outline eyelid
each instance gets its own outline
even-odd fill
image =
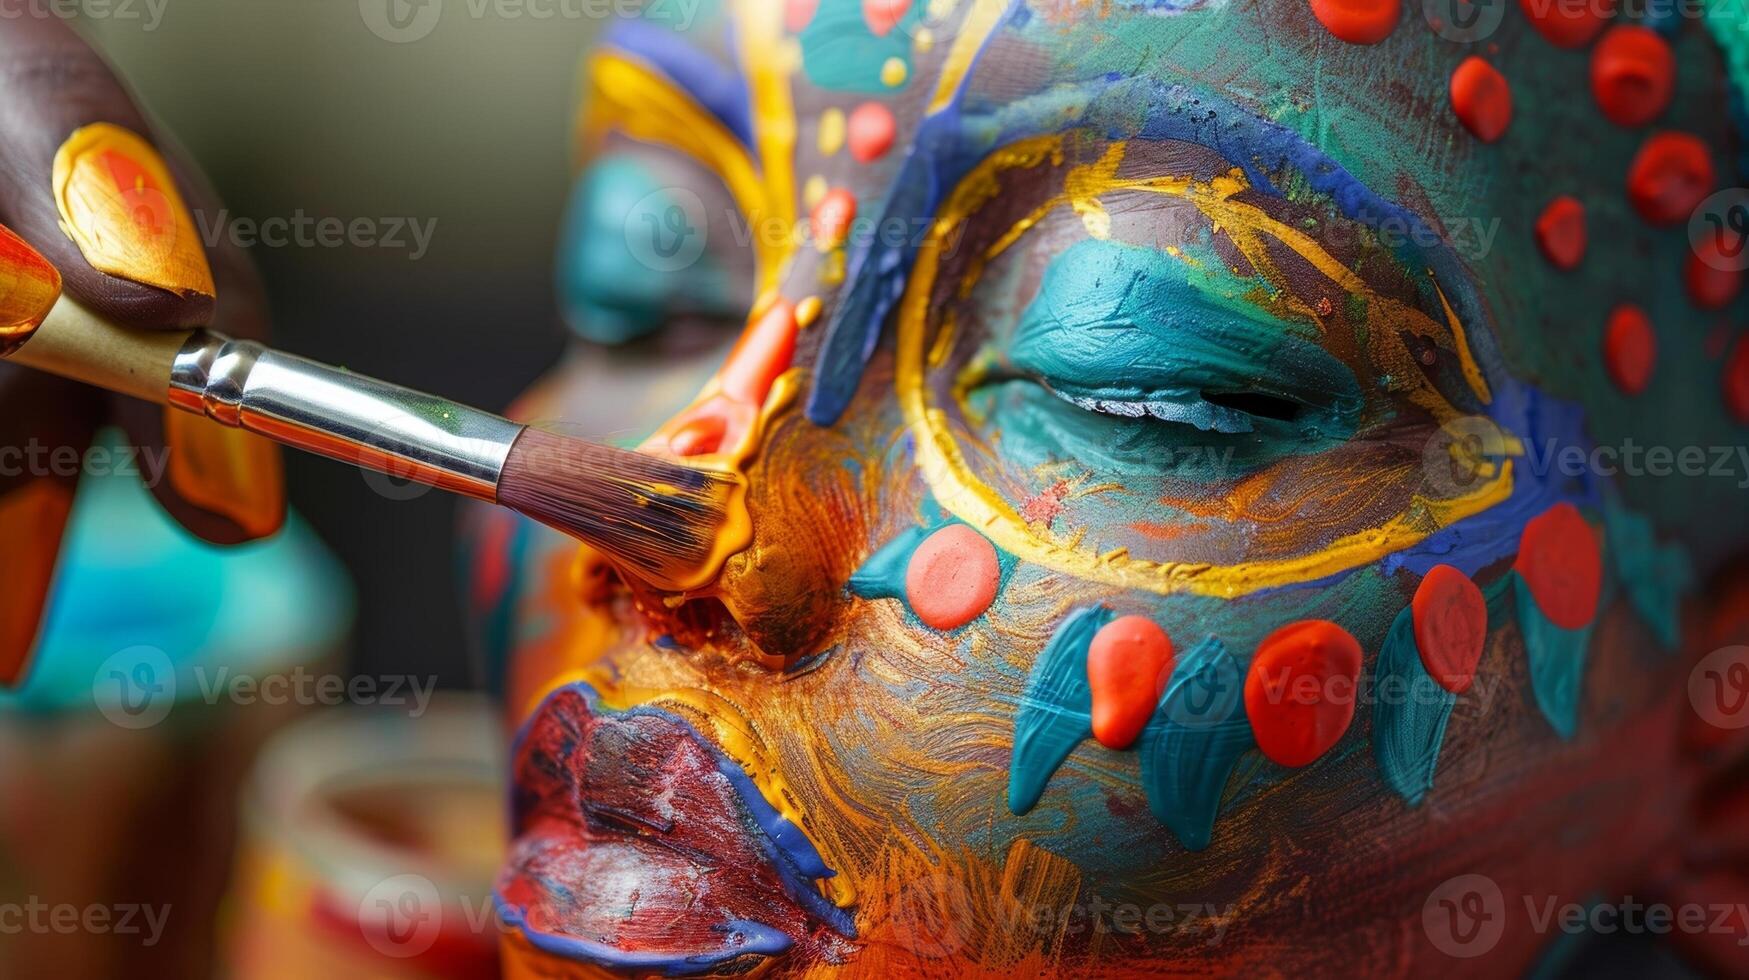
[[[1350,429],[1363,404],[1358,384],[1349,368],[1292,324],[1269,315],[1242,296],[1223,294],[1207,274],[1152,248],[1088,239],[1070,246],[1053,260],[1015,329],[1008,359],[1014,368],[1042,379],[1057,395],[1090,410],[1132,417],[1145,415],[1219,432],[1251,431],[1255,415],[1208,399],[1210,395],[1254,395],[1285,400],[1306,408],[1304,423],[1323,430]]]

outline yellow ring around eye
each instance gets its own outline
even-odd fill
[[[1026,561],[1093,582],[1163,594],[1183,593],[1231,598],[1265,589],[1315,581],[1365,565],[1418,543],[1444,527],[1502,502],[1514,486],[1511,460],[1503,461],[1497,477],[1462,495],[1440,500],[1414,494],[1408,509],[1377,526],[1342,537],[1314,553],[1291,558],[1223,565],[1148,560],[1120,550],[1099,554],[1026,521],[1008,501],[973,474],[951,430],[947,414],[934,403],[926,378],[931,309],[944,243],[958,241],[968,217],[1002,190],[997,179],[1003,172],[1062,160],[1063,136],[1055,135],[1019,141],[992,153],[957,185],[940,211],[919,251],[899,309],[895,385],[905,419],[914,436],[919,467],[937,502],[950,513],[986,534],[997,546]],[[1462,336],[1455,321],[1449,329]]]

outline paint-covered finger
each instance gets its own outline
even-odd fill
[[[43,254],[62,274],[67,292],[117,322],[144,328],[174,328],[205,324],[212,315],[216,289],[197,225],[178,184],[130,96],[104,61],[59,18],[20,18],[0,22],[0,219]]]
[[[94,429],[102,396],[79,385],[0,362],[0,557],[8,571],[0,591],[0,685],[12,686],[24,677],[39,628],[80,469],[79,462]],[[27,341],[57,299],[62,286],[57,271],[23,241],[0,226],[0,355]]]
[[[0,361],[0,561],[7,571],[0,587],[0,685],[13,687],[25,677],[52,582],[61,540],[71,508],[84,454],[103,412],[102,398],[87,387]]]
[[[138,446],[168,446],[167,465],[148,485],[159,503],[180,523],[201,538],[218,543],[236,543],[268,536],[282,525],[285,514],[281,453],[277,445],[256,435],[222,426],[204,417],[116,396],[116,414]],[[235,245],[221,245],[211,253],[218,298],[212,327],[230,335],[261,340],[267,335],[269,318],[264,287],[246,252]],[[203,175],[172,152],[170,168],[197,208],[215,213],[217,199]]]

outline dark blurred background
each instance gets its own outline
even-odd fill
[[[165,133],[174,135],[215,184],[239,229],[274,219],[370,219],[385,234],[402,218],[431,231],[424,254],[405,227],[398,246],[257,245],[251,249],[272,296],[277,344],[294,352],[498,411],[558,356],[563,336],[551,285],[552,252],[566,192],[578,61],[601,21],[565,16],[558,4],[497,4],[455,0],[156,0],[157,17],[145,0],[116,1],[111,17],[88,15],[81,26],[117,67]],[[287,455],[289,499],[353,573],[357,589],[356,670],[365,674],[436,673],[445,688],[472,685],[457,595],[456,500],[437,491],[397,500],[373,490],[356,471],[302,454]],[[390,41],[370,29],[389,3],[412,20],[414,40]]]

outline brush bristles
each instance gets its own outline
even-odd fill
[[[675,587],[716,571],[707,567],[714,560],[737,480],[730,474],[690,467],[662,457],[608,447],[527,427],[511,446],[498,486],[499,503],[590,544],[629,571],[659,586]]]

